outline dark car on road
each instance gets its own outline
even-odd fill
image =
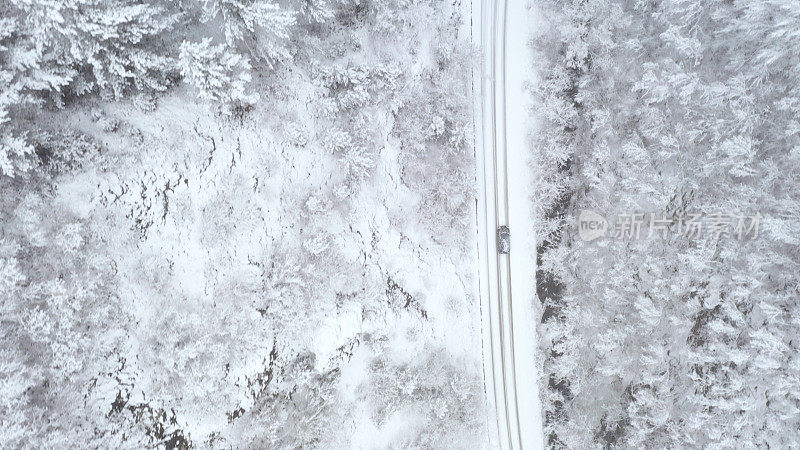
[[[499,254],[508,254],[510,251],[510,231],[508,226],[500,226],[497,230],[497,246]]]

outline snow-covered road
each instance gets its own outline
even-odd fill
[[[522,84],[531,77],[525,43],[532,22],[525,6],[525,0],[473,0],[473,38],[480,41],[482,60],[480,75],[475,77],[476,113],[476,153],[479,192],[477,205],[480,287],[484,352],[484,367],[486,391],[493,410],[492,422],[496,431],[490,440],[492,447],[506,449],[543,448],[542,422],[535,363],[535,321],[533,311],[535,263],[535,240],[532,234],[529,193],[532,185],[528,168],[525,138],[527,127],[526,98]],[[499,254],[496,231],[501,226],[509,226],[511,231],[511,253]],[[508,60],[515,61],[513,65],[507,65]]]

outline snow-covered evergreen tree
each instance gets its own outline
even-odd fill
[[[175,72],[175,58],[169,52],[167,32],[177,23],[178,14],[159,4],[150,2],[126,1],[117,2],[93,0],[76,0],[65,2],[51,2],[4,0],[17,19],[17,44],[26,49],[29,59],[27,65],[38,64],[40,73],[48,76],[31,88],[38,90],[51,89],[62,96],[83,94],[94,91],[120,98],[131,89],[164,90],[169,83],[169,76]],[[59,88],[66,85],[68,89]]]
[[[179,66],[184,79],[198,90],[200,98],[216,101],[228,107],[235,107],[253,105],[258,99],[258,95],[253,93],[249,84],[251,79],[249,58],[233,53],[226,45],[213,45],[209,37],[198,43],[184,42],[181,46]]]
[[[283,9],[278,3],[267,0],[196,0],[202,2],[202,21],[213,24],[221,23],[226,42],[230,47],[235,48],[248,52],[253,58],[261,58],[270,64],[289,57],[289,50],[287,43],[292,27],[296,22],[294,11]]]

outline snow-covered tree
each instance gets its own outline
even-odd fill
[[[334,18],[334,10],[330,0],[295,0],[291,3],[297,7],[299,17],[311,24],[322,24]]]
[[[90,0],[76,0],[65,2],[57,2],[6,0],[7,7],[18,20],[16,42],[28,55],[27,66],[33,68],[38,65],[40,73],[48,76],[29,88],[40,90],[50,89],[61,95],[80,95],[87,92],[96,91],[119,98],[132,89],[164,90],[169,83],[169,76],[175,72],[175,58],[169,53],[168,32],[178,22],[178,14],[159,4],[125,0],[121,2]],[[68,85],[68,90],[59,88]]]
[[[202,2],[202,22],[221,23],[226,42],[231,47],[246,51],[251,57],[263,59],[269,64],[288,58],[290,54],[287,42],[290,36],[292,27],[296,22],[294,11],[284,9],[277,3],[267,0],[197,0]]]
[[[26,171],[32,164],[33,149],[18,119],[33,109],[48,103],[60,106],[67,100],[92,92],[119,99],[130,91],[164,91],[176,73],[175,59],[165,34],[177,23],[178,14],[158,4],[133,1],[116,2],[93,0],[73,0],[64,2],[5,0],[0,5],[4,16],[0,21],[0,123],[3,136],[0,142],[0,171],[9,176]]]
[[[226,45],[213,45],[209,37],[200,42],[185,42],[181,45],[179,66],[184,79],[198,90],[200,98],[216,101],[228,107],[238,107],[251,105],[258,100],[258,94],[252,92],[250,85],[251,77],[250,71],[251,67],[247,57],[234,53]]]

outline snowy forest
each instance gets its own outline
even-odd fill
[[[480,133],[482,38],[471,34],[482,13],[477,0],[0,0],[0,449],[143,448],[283,449],[492,448],[500,413],[488,394],[487,303],[481,296],[478,231]],[[539,18],[527,36],[505,37],[528,47],[526,58],[507,57],[537,74],[525,86],[530,103],[526,144],[507,149],[529,159],[530,229],[510,232],[534,235],[536,267],[514,268],[537,292],[515,302],[530,305],[535,316],[535,366],[515,383],[538,383],[546,449],[797,448],[800,443],[800,3],[796,0],[522,0]],[[594,219],[591,239],[583,232],[584,217]],[[524,251],[513,238],[501,253]]]
[[[0,218],[0,448],[432,448],[485,446],[486,433],[478,305],[475,290],[474,183],[469,6],[458,1],[351,0],[0,0]]]
[[[800,177],[800,3],[790,0],[741,1],[737,0],[683,1],[537,0],[549,24],[531,42],[542,77],[530,90],[542,107],[533,113],[541,123],[533,137],[533,170],[537,172],[536,227],[539,239],[537,289],[543,307],[539,338],[546,445],[552,448],[797,448],[800,438]],[[611,218],[633,213],[655,212],[664,232],[646,239],[600,239],[590,242],[578,238],[577,220],[583,209]],[[675,230],[689,214],[738,214],[761,215],[759,234],[741,240],[734,234],[683,236]]]

